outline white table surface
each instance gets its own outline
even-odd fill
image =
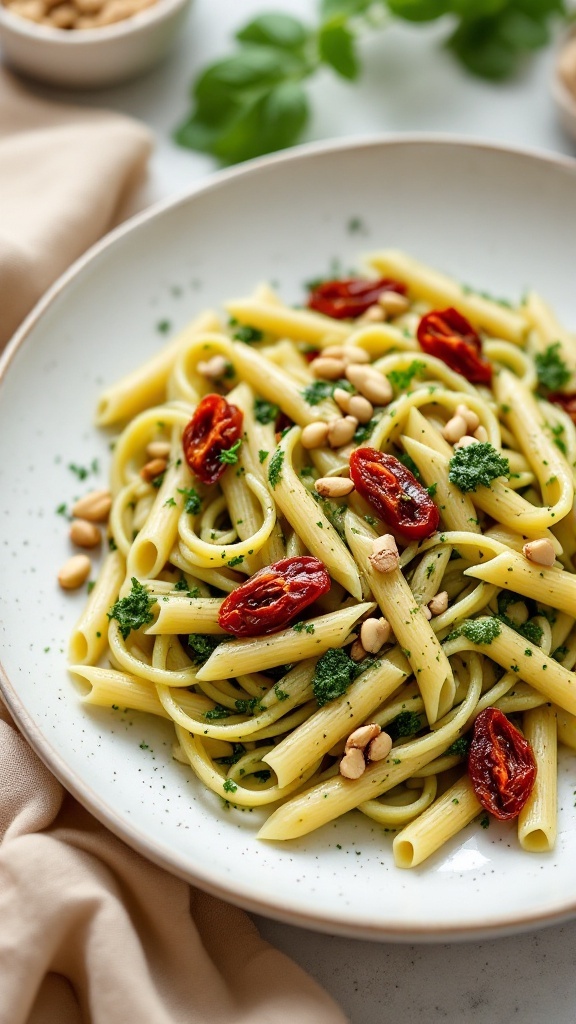
[[[576,1020],[576,975],[573,950],[576,946],[576,922],[481,943],[409,945],[370,943],[313,933],[268,920],[256,920],[264,936],[314,975],[339,1003],[355,1024],[375,1024],[401,1018],[404,1024],[501,1024],[517,1020],[525,1024],[573,1024]],[[444,35],[443,26],[392,27],[363,43],[364,74],[353,87],[325,72],[313,86],[314,114],[305,139],[398,132],[447,132],[527,148],[576,155],[576,144],[561,134],[548,90],[554,51],[539,54],[512,83],[493,85],[469,77],[435,41]],[[121,87],[73,97],[76,102],[113,108],[141,119],[151,127],[158,139],[149,177],[139,196],[140,205],[177,193],[214,170],[212,159],[177,148],[170,139],[172,130],[186,113],[189,83],[204,63],[227,52],[231,30],[261,10],[284,9],[305,17],[315,10],[315,0],[195,0],[186,29],[170,59],[145,77]],[[37,88],[37,92],[69,99],[70,95]]]

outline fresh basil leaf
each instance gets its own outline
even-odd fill
[[[517,50],[528,50],[537,49],[545,45],[549,41],[550,33],[546,22],[535,18],[519,10],[512,9],[504,13],[499,28],[499,37]]]
[[[284,13],[270,13],[261,15],[249,23],[236,34],[236,38],[242,42],[248,42],[260,45],[264,44],[282,49],[292,50],[301,48],[308,38],[309,33],[302,21]]]
[[[360,69],[355,50],[355,38],[352,32],[342,24],[328,23],[321,28],[318,37],[318,44],[320,56],[323,62],[330,65],[338,74],[347,79],[352,80],[357,79]]]
[[[232,56],[216,62],[208,67],[201,75],[196,84],[194,91],[194,98],[196,102],[196,113],[200,119],[209,123],[215,120],[222,122],[226,120],[242,106],[242,94],[249,93],[267,88],[289,77],[302,74],[304,69],[302,59],[287,51],[282,51],[265,46],[245,46]]]
[[[387,5],[392,13],[401,18],[413,22],[425,22],[437,19],[448,12],[451,5],[444,0],[388,0]]]
[[[517,68],[518,52],[498,36],[497,28],[494,24],[494,19],[484,18],[462,22],[446,43],[469,71],[478,76],[496,81],[505,79]]]

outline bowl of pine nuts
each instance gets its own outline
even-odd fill
[[[95,88],[109,86],[134,77],[148,70],[166,55],[186,16],[191,0],[0,0],[0,48],[4,61],[14,69],[38,80],[69,88]]]

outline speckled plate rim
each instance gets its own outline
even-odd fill
[[[179,854],[165,844],[136,828],[85,781],[76,774],[28,714],[0,659],[0,691],[7,707],[34,751],[68,791],[106,827],[144,857],[188,882],[217,897],[233,903],[248,911],[293,925],[341,936],[379,941],[422,942],[470,941],[513,934],[517,932],[560,923],[576,916],[576,901],[553,900],[541,911],[511,915],[505,913],[487,918],[481,923],[454,925],[439,921],[418,928],[342,921],[341,916],[310,911],[306,905],[293,899],[291,908],[245,896],[233,887],[214,880],[204,873],[195,873]],[[28,315],[0,356],[0,383],[4,379],[16,354],[46,311],[70,284],[120,240],[142,226],[198,196],[221,188],[237,178],[257,175],[274,164],[284,164],[344,150],[432,145],[495,152],[561,168],[574,174],[576,187],[576,159],[529,149],[503,146],[468,137],[431,133],[372,136],[312,143],[215,173],[174,197],[155,204],[116,228],[82,255],[48,290]]]

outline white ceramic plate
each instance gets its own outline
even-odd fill
[[[414,939],[477,936],[558,920],[576,909],[576,808],[576,758],[562,757],[559,837],[556,852],[544,857],[520,852],[512,826],[492,824],[486,833],[473,825],[421,868],[403,873],[392,865],[390,836],[356,812],[297,843],[270,845],[254,840],[258,814],[225,809],[170,757],[171,726],[143,715],[82,707],[66,670],[67,637],[86,595],[63,595],[56,583],[56,570],[69,554],[65,522],[54,510],[90,485],[105,482],[109,442],[92,427],[91,417],[100,388],[156,350],[162,340],[157,325],[166,319],[178,328],[203,307],[244,293],[261,279],[273,279],[290,302],[302,298],[302,282],[327,270],[335,257],[346,270],[358,252],[378,246],[397,246],[481,289],[517,299],[526,286],[535,286],[548,297],[566,323],[574,325],[576,164],[450,140],[403,139],[307,148],[216,176],[186,196],[142,216],[97,247],[62,279],[29,319],[5,357],[0,380],[0,581],[3,693],[33,747],[70,791],[112,830],[145,855],[205,889],[248,908],[297,924],[360,937]],[[81,485],[67,467],[70,463],[89,465],[95,457],[103,468]]]

